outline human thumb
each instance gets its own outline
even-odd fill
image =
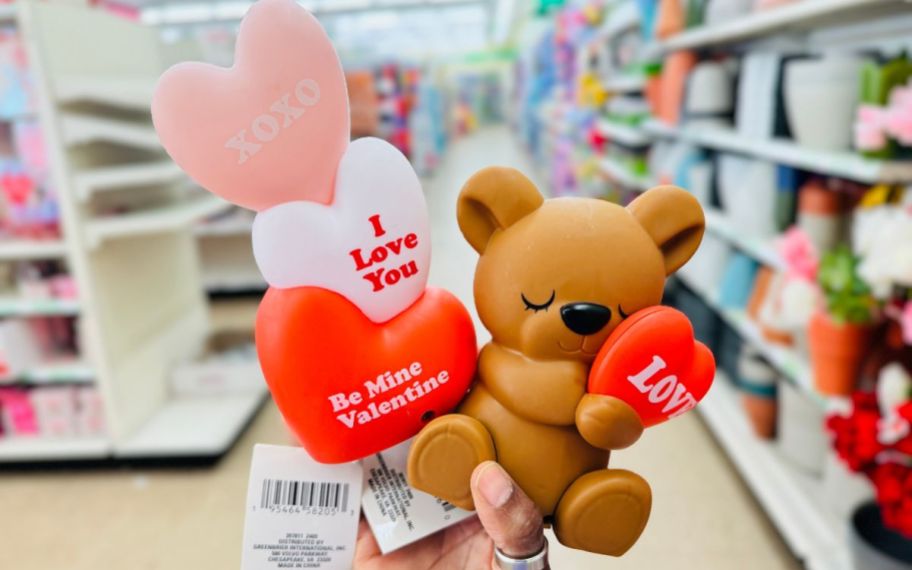
[[[497,548],[504,554],[512,558],[527,558],[540,552],[544,545],[544,538],[542,516],[536,505],[516,484],[500,465],[492,461],[486,461],[475,468],[471,480],[471,491],[478,516],[483,526]]]

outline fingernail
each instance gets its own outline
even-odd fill
[[[508,502],[514,491],[514,486],[512,481],[503,469],[497,463],[491,462],[482,468],[477,477],[476,485],[483,498],[487,503],[495,508],[501,508]]]

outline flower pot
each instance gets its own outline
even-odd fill
[[[908,570],[912,564],[912,540],[908,539],[884,526],[878,506],[872,502],[867,502],[856,510],[850,521],[850,547],[854,568],[858,570]]]
[[[731,257],[734,251],[729,243],[716,235],[708,233],[704,236],[701,246],[687,265],[678,272],[686,281],[690,285],[696,288],[698,292],[704,293],[716,291]]]
[[[665,123],[671,125],[679,124],[685,96],[686,84],[689,74],[697,63],[697,57],[695,53],[690,51],[677,51],[667,56],[663,66],[660,97],[660,111],[657,117]]]
[[[737,92],[737,101],[735,108],[737,130],[742,136],[763,139],[773,137],[776,133],[781,65],[783,56],[774,52],[757,50],[750,52],[743,58]]]
[[[851,471],[832,449],[826,456],[823,472],[823,491],[825,502],[832,513],[840,520],[848,520],[860,505],[874,498],[874,487],[864,475]]]
[[[817,59],[791,60],[785,68],[784,93],[787,118],[794,139],[803,146],[825,150],[849,150],[852,144],[854,120],[859,97],[862,69],[866,60],[857,57],[843,56],[829,56]]]
[[[777,393],[778,373],[762,357],[757,350],[746,345],[741,352],[738,364],[738,385],[742,393],[742,405],[755,434],[759,439],[772,440],[775,436],[778,410]]]
[[[698,64],[691,72],[687,81],[686,113],[687,117],[719,117],[726,118],[732,114],[734,103],[734,82],[731,74],[724,63],[712,61],[705,61]]]
[[[818,253],[829,251],[842,241],[845,224],[844,211],[841,197],[838,193],[828,190],[819,179],[812,179],[799,189],[797,225],[809,238]]]
[[[779,409],[777,429],[778,443],[782,456],[798,468],[812,475],[818,476],[822,473],[825,457],[830,446],[828,436],[824,428],[825,414],[823,406],[813,401],[790,382],[780,382],[778,390],[779,402]]]
[[[752,258],[740,252],[735,252],[724,271],[718,291],[718,301],[721,306],[732,309],[743,309],[748,303],[752,285],[755,280],[758,269],[758,263]]]
[[[778,232],[776,205],[778,190],[776,163],[727,154],[720,154],[717,159],[718,169],[717,183],[721,205],[733,225],[743,235],[762,239],[774,237]]]
[[[655,35],[660,39],[666,39],[683,31],[686,25],[686,12],[683,4],[683,0],[660,0],[655,26]]]
[[[823,394],[833,396],[848,396],[853,392],[857,384],[860,368],[870,346],[874,327],[870,325],[861,325],[849,323],[842,324],[834,322],[826,313],[818,312],[810,321],[808,332],[812,365],[816,389]]]

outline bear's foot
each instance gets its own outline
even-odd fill
[[[646,525],[651,509],[651,490],[647,482],[639,476],[626,470],[602,470],[585,474],[572,483],[560,500],[554,515],[554,531],[559,541],[568,547],[606,555],[619,556],[625,553],[638,539]]]
[[[486,428],[476,419],[462,414],[451,414],[439,417],[424,427],[413,442],[408,459],[408,480],[413,487],[445,500],[462,509],[475,510],[470,487],[471,475],[476,466],[485,461],[495,459],[495,452],[492,438]]]

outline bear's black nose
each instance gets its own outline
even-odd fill
[[[612,314],[610,309],[601,305],[589,303],[572,303],[561,307],[561,316],[564,323],[571,331],[584,336],[593,334],[599,331],[610,321]]]

